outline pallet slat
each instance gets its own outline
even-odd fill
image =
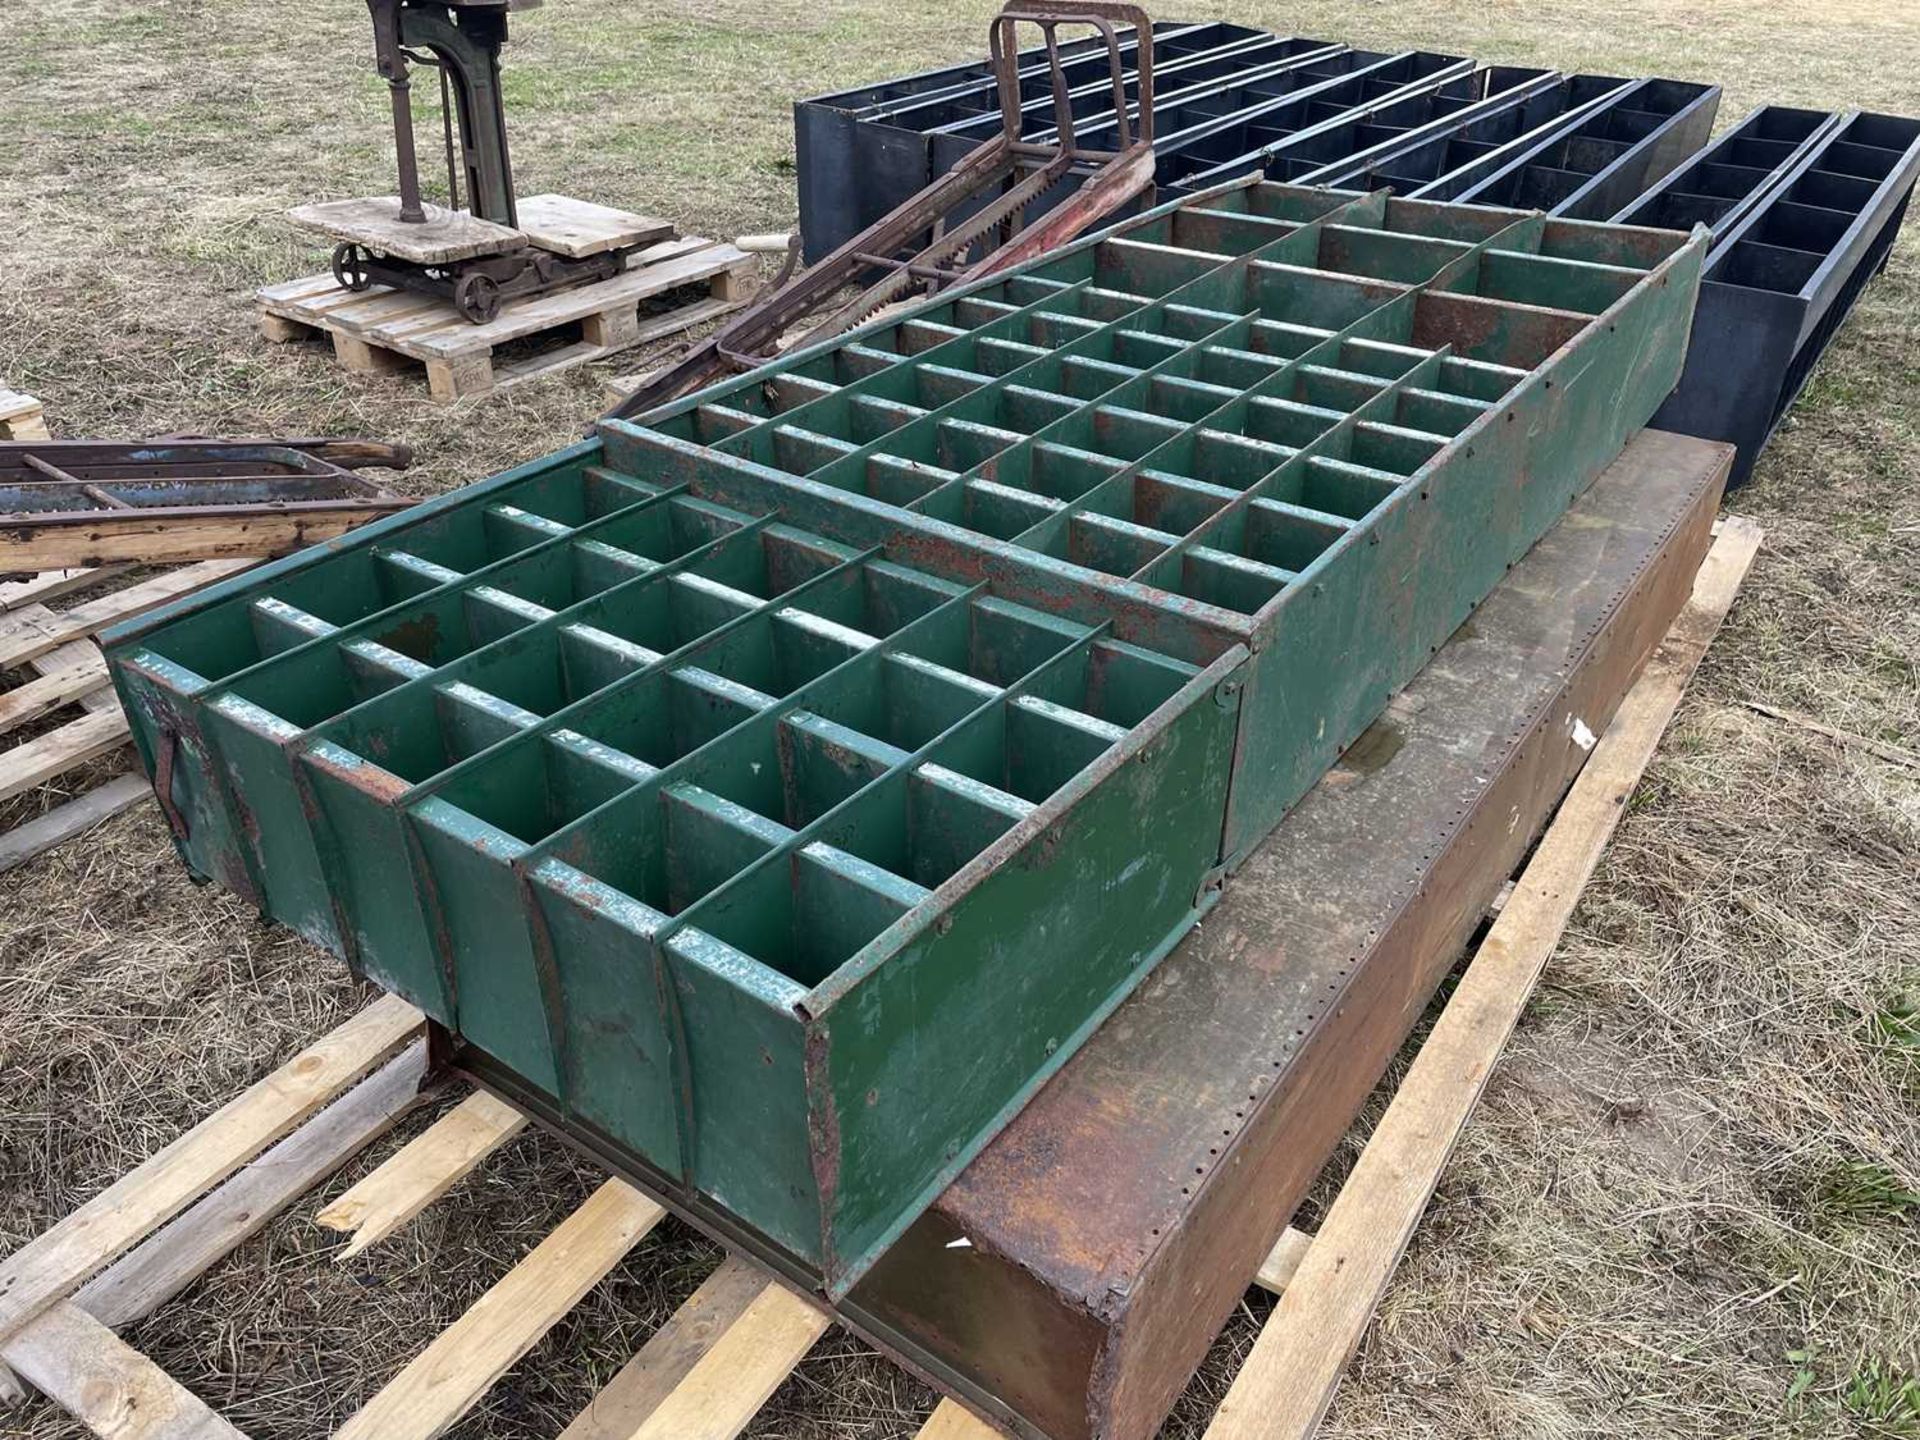
[[[27,668],[39,676],[46,676],[99,657],[98,646],[90,639],[80,639],[67,643],[30,660]],[[110,684],[82,693],[76,704],[90,713],[119,709],[118,696]]]
[[[10,390],[0,384],[0,440],[30,441],[51,439],[45,422],[43,404],[32,396]]]
[[[116,564],[107,566],[64,569],[41,573],[24,580],[0,583],[0,614],[9,613],[26,605],[46,602],[101,582],[125,571],[129,566]]]
[[[0,735],[40,718],[94,690],[110,683],[103,658],[96,653],[76,663],[41,675],[25,684],[0,693]]]
[[[86,1278],[180,1212],[188,1204],[314,1112],[415,1035],[423,1022],[417,1009],[388,995],[333,1031],[131,1171],[0,1264],[0,1337],[7,1337]]]
[[[312,1186],[378,1136],[423,1098],[425,1043],[420,1041],[258,1158],[170,1225],[125,1255],[71,1298],[43,1312],[0,1346],[0,1401],[12,1403],[26,1396],[6,1362],[18,1351],[30,1364],[43,1349],[41,1326],[51,1326],[57,1334],[65,1310],[76,1309],[114,1331],[140,1320],[187,1287]]]
[[[274,511],[236,506],[228,513],[213,512],[190,516],[158,514],[137,509],[109,511],[78,525],[23,523],[0,534],[0,568],[15,569],[94,565],[121,561],[168,565],[238,557],[269,558],[336,537],[357,526],[404,508],[406,502],[389,497],[359,501],[343,499],[325,505],[310,501],[307,509]]]
[[[481,1396],[645,1236],[665,1212],[623,1181],[614,1178],[605,1183],[337,1431],[334,1440],[432,1440],[454,1425]]]
[[[266,338],[286,342],[316,332],[330,335],[342,364],[351,370],[370,371],[423,364],[434,399],[447,403],[549,374],[688,328],[739,307],[755,261],[734,246],[699,237],[662,241],[634,253],[624,271],[605,280],[507,304],[493,322],[472,326],[445,300],[379,287],[358,294],[341,289],[326,275],[263,288],[256,295]],[[494,347],[554,332],[564,341],[566,326],[579,326],[580,339],[526,358],[495,360]],[[705,282],[712,293],[657,315],[641,316],[639,306],[670,291]]]
[[[334,1258],[343,1262],[392,1234],[442,1196],[488,1156],[526,1127],[526,1118],[511,1106],[484,1091],[476,1091],[317,1214],[316,1224],[351,1235],[350,1241]]]
[[[57,614],[31,606],[16,612],[0,624],[0,670],[12,669],[64,644],[90,635],[120,620],[131,618],[256,563],[250,559],[208,561],[165,573]]]
[[[1432,1029],[1206,1431],[1206,1440],[1286,1440],[1313,1435],[1431,1196],[1435,1184],[1667,725],[1728,610],[1760,544],[1757,526],[1728,518],[1696,580],[1693,597],[1622,703]]]
[[[143,1318],[186,1287],[432,1095],[421,1088],[425,1070],[425,1041],[416,1040],[392,1060],[257,1158],[175,1221],[90,1281],[75,1295],[73,1303],[116,1331]]]
[[[124,774],[0,835],[0,874],[4,874],[55,847],[86,832],[110,818],[142,802],[153,793],[146,780],[140,775]]]
[[[736,1322],[701,1357],[660,1405],[631,1433],[630,1440],[735,1440],[825,1331],[830,1323],[829,1315],[775,1283],[768,1281]]]
[[[1312,1236],[1289,1225],[1257,1272],[1256,1284],[1274,1294],[1281,1294],[1292,1281],[1312,1241]]]
[[[8,1357],[25,1378],[106,1440],[245,1440],[245,1436],[139,1351],[119,1339],[111,1330],[72,1304],[61,1302],[42,1315],[32,1327],[8,1344]]]
[[[85,716],[0,753],[0,800],[8,799],[54,779],[75,766],[117,749],[128,737],[128,726],[124,714],[116,708],[113,712],[102,711]]]
[[[576,321],[618,306],[632,305],[680,286],[711,279],[749,261],[749,257],[728,244],[715,244],[694,252],[629,270],[594,287],[558,292],[504,308],[499,318],[479,327],[460,320],[460,330],[443,330],[411,342],[423,358],[449,358],[524,337],[557,325]]]
[[[764,1274],[746,1259],[730,1255],[645,1343],[562,1432],[557,1440],[628,1440],[768,1285]]]
[[[1001,1433],[952,1400],[943,1398],[927,1421],[917,1433],[916,1440],[1002,1440]]]

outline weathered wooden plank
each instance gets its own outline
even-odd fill
[[[274,1217],[386,1131],[433,1092],[421,1090],[425,1069],[425,1041],[416,1040],[387,1064],[265,1152],[177,1219],[97,1276],[77,1293],[72,1302],[110,1328],[119,1329],[148,1315],[265,1226]]]
[[[417,1009],[388,995],[322,1038],[0,1263],[0,1337],[8,1336],[92,1274],[184,1209],[192,1200],[279,1138],[415,1035],[423,1022]]]
[[[266,512],[258,509],[187,516],[154,514],[136,509],[107,512],[86,525],[22,525],[0,532],[0,569],[25,569],[112,563],[175,564],[240,557],[271,558],[332,537],[403,507],[405,502],[388,499],[369,499],[362,502],[340,501],[328,507]],[[390,369],[410,364],[402,357],[386,356],[385,361],[369,361],[370,368]],[[335,343],[358,344],[347,337],[335,334]]]
[[[101,654],[97,645],[90,637],[69,642],[32,659],[26,667],[37,675],[45,676],[95,658]],[[82,709],[91,713],[119,710],[119,699],[109,683],[82,694],[77,702]]]
[[[111,1330],[69,1302],[54,1306],[3,1346],[6,1358],[24,1378],[106,1440],[246,1440],[243,1435],[147,1357],[115,1336]]]
[[[314,203],[296,207],[286,214],[291,223],[338,241],[355,243],[383,255],[408,262],[431,265],[505,253],[526,248],[527,239],[516,230],[465,212],[429,204],[422,207],[426,218],[416,222],[401,221],[399,197],[383,196]]]
[[[942,1399],[928,1420],[917,1433],[917,1440],[1002,1440],[1001,1433],[976,1417],[952,1399]]]
[[[0,583],[0,614],[5,614],[29,604],[42,604],[103,581],[123,572],[130,567],[122,565],[86,567],[55,570],[35,575],[25,580]]]
[[[1206,1431],[1207,1440],[1287,1440],[1315,1432],[1455,1145],[1612,832],[1757,552],[1761,532],[1749,522],[1728,520],[1702,566],[1689,603],[1621,705],[1421,1049]]]
[[[162,574],[57,614],[28,607],[0,622],[0,670],[13,668],[57,647],[92,634],[120,620],[130,618],[254,564],[251,559],[209,561]]]
[[[573,258],[583,258],[614,249],[623,249],[671,239],[676,231],[674,223],[557,194],[541,194],[516,200],[516,226],[535,247]]]
[[[787,1378],[830,1323],[826,1313],[776,1283],[768,1282],[742,1315],[690,1369],[681,1381],[631,1434],[631,1440],[735,1440],[778,1386]]]
[[[562,1432],[558,1440],[627,1440],[709,1351],[716,1340],[738,1320],[768,1284],[765,1274],[749,1261],[730,1255],[646,1342]]]
[[[0,692],[0,735],[45,716],[109,682],[104,660],[97,652],[76,663],[49,672],[11,690]]]
[[[323,1209],[314,1218],[322,1227],[351,1234],[350,1241],[334,1258],[344,1261],[392,1234],[453,1187],[489,1155],[525,1128],[526,1118],[507,1103],[483,1091],[476,1091]]]
[[[29,441],[50,439],[50,433],[45,423],[43,403],[34,397],[0,386],[0,440]]]
[[[146,1316],[180,1292],[331,1171],[377,1137],[422,1099],[425,1047],[422,1039],[250,1164],[181,1217],[94,1278],[69,1301],[61,1302],[32,1320],[0,1348],[0,1357],[20,1345],[38,1349],[37,1329],[65,1310],[75,1308],[115,1331]],[[16,1401],[26,1394],[10,1371],[0,1364],[0,1401]]]
[[[634,304],[665,291],[727,272],[748,257],[725,243],[710,243],[703,248],[678,257],[626,271],[608,280],[507,305],[497,319],[482,325],[468,325],[423,336],[397,339],[392,347],[423,358],[450,358],[490,347],[612,308],[616,304]],[[367,332],[367,338],[378,341],[382,338],[377,330]]]
[[[335,1440],[431,1440],[447,1430],[660,1220],[665,1211],[621,1180],[611,1178],[577,1209],[337,1431]]]
[[[1293,1278],[1313,1239],[1310,1235],[1289,1225],[1257,1272],[1255,1283],[1274,1294],[1281,1294]]]
[[[77,765],[118,748],[127,739],[128,727],[123,713],[117,711],[92,713],[0,753],[0,800],[8,799],[53,779]]]
[[[85,832],[112,816],[141,803],[152,793],[147,781],[139,775],[123,774],[0,836],[0,875],[7,872]]]

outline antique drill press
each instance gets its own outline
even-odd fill
[[[399,195],[299,206],[289,218],[337,241],[331,264],[339,285],[359,292],[378,282],[448,299],[474,324],[491,321],[505,301],[617,275],[632,251],[674,235],[672,224],[559,196],[515,197],[500,80],[499,52],[507,40],[509,12],[537,7],[541,0],[369,0],[378,70],[390,88]],[[434,67],[440,76],[448,195],[447,207],[423,203],[415,141],[410,75],[414,66]]]

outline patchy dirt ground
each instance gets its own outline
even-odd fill
[[[1920,1436],[1920,771],[1753,711],[1754,700],[1909,749],[1920,742],[1920,245],[1911,235],[1871,290],[1735,508],[1767,526],[1767,547],[1563,943],[1342,1393],[1327,1433],[1356,1436]],[[361,6],[235,0],[38,0],[0,15],[0,377],[45,399],[58,432],[358,432],[412,442],[425,460],[403,483],[424,494],[563,444],[595,408],[604,365],[451,411],[429,406],[413,379],[346,377],[321,348],[269,348],[252,332],[251,289],[317,269],[322,256],[280,219],[291,203],[390,188]],[[156,815],[139,812],[0,881],[0,1250],[23,1241],[363,1001],[341,967],[181,873]],[[968,1],[558,0],[518,21],[507,81],[522,189],[555,189],[667,216],[702,234],[768,230],[792,221],[790,98],[978,53],[989,5]],[[394,1241],[344,1267],[300,1208],[128,1336],[259,1440],[318,1435],[352,1411],[596,1183],[556,1145],[525,1138]],[[1786,7],[1750,0],[1357,5],[1236,0],[1226,17],[1381,47],[1428,46],[1488,59],[1720,80],[1723,125],[1762,100],[1920,112],[1920,3]],[[658,1230],[454,1432],[464,1439],[551,1436],[700,1279],[716,1252],[671,1222]],[[781,1390],[750,1433],[804,1440],[888,1440],[913,1433],[933,1397],[837,1334]],[[1265,1305],[1251,1296],[1166,1432],[1196,1438]],[[0,1435],[48,1439],[82,1432],[39,1401],[0,1414]],[[324,1189],[335,1194],[429,1117],[421,1116]],[[45,792],[0,807],[1,826],[57,801]]]

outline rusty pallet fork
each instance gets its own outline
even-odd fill
[[[1065,242],[1151,187],[1154,174],[1151,47],[1139,48],[1136,98],[1129,103],[1119,28],[1148,36],[1152,25],[1140,7],[1097,0],[1053,0],[1039,7],[1008,3],[990,25],[989,42],[1003,122],[1002,134],[978,147],[952,171],[791,280],[792,258],[773,290],[615,405],[604,418],[633,418],[733,371],[749,371],[778,356],[784,336],[870,272],[882,273],[805,332],[809,342],[839,334],[922,286],[927,293],[1006,269]],[[1060,26],[1090,26],[1105,43],[1114,99],[1116,150],[1091,151],[1079,147],[1057,32]],[[1018,26],[1036,25],[1044,40],[1054,112],[1054,137],[1045,143],[1023,139]],[[1089,177],[1072,195],[1028,224],[1027,211],[1079,166],[1090,169]],[[997,232],[1001,242],[977,258],[973,250]]]

